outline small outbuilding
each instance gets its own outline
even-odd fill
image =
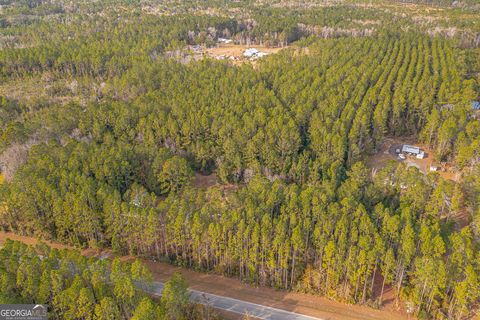
[[[402,148],[402,153],[404,153],[414,155],[417,157],[415,158],[421,159],[425,158],[425,153],[419,147],[408,145],[403,145]]]
[[[405,153],[412,154],[416,155],[416,154],[420,153],[420,148],[418,147],[413,146],[409,145],[403,145],[402,148],[402,152]]]
[[[245,57],[250,58],[257,55],[260,52],[257,49],[253,48],[249,48],[245,50],[243,54]]]
[[[473,101],[471,104],[473,109],[476,110],[480,110],[480,101]]]
[[[221,43],[229,44],[233,42],[232,41],[231,39],[221,38],[222,37],[218,38],[218,42]]]

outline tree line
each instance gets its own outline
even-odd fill
[[[240,278],[252,284],[316,293],[348,302],[382,306],[384,291],[393,289],[397,303],[410,302],[419,317],[461,318],[470,316],[479,301],[478,283],[480,274],[478,234],[480,212],[479,123],[470,101],[478,98],[478,81],[475,77],[476,50],[458,48],[457,42],[414,32],[381,32],[370,38],[299,39],[316,30],[308,25],[320,21],[340,27],[354,23],[342,21],[332,8],[309,11],[295,10],[290,20],[287,9],[258,8],[254,21],[214,15],[208,17],[184,12],[157,17],[132,11],[132,15],[105,10],[105,3],[89,9],[102,15],[55,14],[55,19],[1,29],[32,46],[0,49],[0,78],[11,80],[52,73],[59,77],[103,82],[90,102],[59,104],[42,103],[27,105],[1,97],[0,102],[0,163],[8,181],[0,187],[0,228],[83,247],[111,247],[117,252],[165,259],[178,265]],[[376,152],[385,137],[415,136],[431,147],[439,161],[451,161],[464,176],[461,182],[444,181],[435,174],[422,175],[415,169],[392,163],[373,174],[362,162],[368,154]],[[257,38],[274,45],[295,40],[298,45],[258,61],[255,67],[207,59],[186,64],[165,57],[164,53],[191,44],[209,44],[220,36]],[[82,313],[94,315],[100,303],[87,267],[80,267],[81,274],[67,273],[57,309],[59,317],[75,317],[78,310],[70,307],[70,301],[85,301]],[[129,287],[117,290],[107,284],[105,305],[125,318],[133,317],[138,308],[167,313],[169,309],[135,297],[124,304],[123,295],[133,293]],[[11,296],[25,300],[30,293],[41,299],[34,285],[10,282]],[[193,173],[215,174],[221,186],[200,189],[193,181]],[[31,272],[8,248],[5,254],[14,263],[6,278],[19,279],[13,271]],[[43,273],[43,261],[30,252],[25,259]],[[127,267],[121,267],[125,277],[131,278]],[[112,275],[114,262],[104,271]]]
[[[87,258],[77,251],[64,249],[60,250],[54,249],[43,243],[33,246],[26,245],[20,242],[7,239],[0,250],[0,281],[2,285],[0,291],[0,302],[7,304],[29,303],[47,305],[49,317],[56,319],[91,319],[100,320],[121,319],[142,320],[205,319],[203,310],[190,302],[185,279],[178,273],[174,274],[170,280],[166,282],[160,301],[155,301],[146,294],[145,290],[151,286],[152,276],[147,268],[138,260],[132,263],[123,262],[119,259],[101,259],[93,257]],[[205,314],[213,314],[207,319],[216,319],[213,312]]]
[[[40,141],[54,138],[58,140],[77,129],[77,138],[92,139],[98,143],[114,138],[129,144],[145,144],[148,148],[165,147],[176,153],[185,153],[195,169],[208,173],[215,168],[222,182],[247,181],[252,175],[259,173],[301,183],[318,180],[335,161],[350,165],[377,150],[385,136],[417,135],[434,150],[439,161],[456,160],[460,152],[455,141],[462,141],[462,156],[474,152],[478,135],[471,101],[476,100],[477,81],[464,78],[465,59],[453,59],[461,53],[449,41],[412,34],[370,39],[356,39],[320,40],[308,46],[309,54],[297,56],[293,49],[263,61],[259,70],[247,66],[233,67],[226,63],[208,60],[186,65],[170,59],[163,59],[154,64],[140,63],[122,76],[112,78],[104,87],[105,101],[84,106],[38,107],[41,112],[24,112],[8,122],[2,131],[0,148],[6,149],[9,145],[27,142],[32,136]],[[469,126],[470,134],[464,138],[461,134],[462,128]],[[458,121],[463,124],[454,131],[450,127]],[[472,168],[477,160],[460,165]]]
[[[254,284],[317,293],[349,302],[381,305],[385,287],[394,290],[397,301],[411,301],[418,315],[457,318],[469,315],[479,298],[479,252],[475,224],[459,228],[453,218],[464,210],[478,210],[479,180],[477,174],[464,184],[457,184],[433,175],[423,176],[415,169],[392,163],[372,177],[369,170],[360,161],[346,171],[340,164],[332,165],[328,177],[314,184],[290,184],[277,180],[272,182],[260,175],[253,177],[247,185],[231,189],[220,186],[206,189],[188,187],[188,175],[182,188],[162,189],[163,173],[170,158],[162,158],[163,165],[158,175],[146,174],[148,160],[133,156],[119,145],[112,147],[105,144],[92,146],[72,141],[65,146],[42,145],[32,148],[27,164],[18,171],[14,180],[3,188],[2,227],[19,233],[57,240],[80,246],[111,246],[116,252],[166,259],[177,265],[234,276]],[[145,176],[153,176],[160,191],[152,192],[146,188]]]

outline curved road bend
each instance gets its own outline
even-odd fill
[[[210,306],[214,308],[231,312],[242,315],[247,314],[255,318],[269,320],[322,320],[322,319],[275,308],[270,307],[257,304],[236,299],[189,289],[190,295],[192,300],[201,304]],[[150,292],[155,295],[161,295],[164,285],[160,282],[153,282],[153,287]]]

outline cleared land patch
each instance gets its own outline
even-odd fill
[[[215,173],[213,173],[209,175],[203,175],[199,173],[195,173],[195,177],[193,183],[194,186],[198,188],[204,188],[206,189],[213,186],[217,184],[217,178]]]
[[[240,59],[244,59],[243,53],[250,48],[254,48],[261,52],[269,54],[274,54],[287,47],[269,47],[261,45],[248,45],[226,44],[219,44],[219,46],[206,49],[206,53],[210,56],[214,58],[227,58],[234,57]]]
[[[407,166],[413,166],[417,168],[424,174],[431,172],[433,167],[437,169],[436,171],[442,178],[455,181],[459,181],[460,177],[459,173],[455,171],[449,163],[442,164],[435,160],[433,153],[429,148],[422,144],[417,142],[412,138],[407,137],[403,138],[386,138],[377,153],[368,157],[366,161],[367,165],[374,170],[380,170],[390,161],[405,162]],[[408,155],[403,159],[399,157],[398,150],[401,150],[404,144],[417,146],[425,152],[425,158],[421,159]]]

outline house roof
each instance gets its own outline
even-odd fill
[[[480,110],[480,101],[472,101],[472,108],[475,110]]]
[[[421,154],[419,153],[421,152],[419,147],[412,146],[408,145],[403,145],[402,148],[402,152],[417,154]]]
[[[259,51],[257,49],[253,48],[249,48],[244,51],[244,56],[252,56],[258,53]]]

